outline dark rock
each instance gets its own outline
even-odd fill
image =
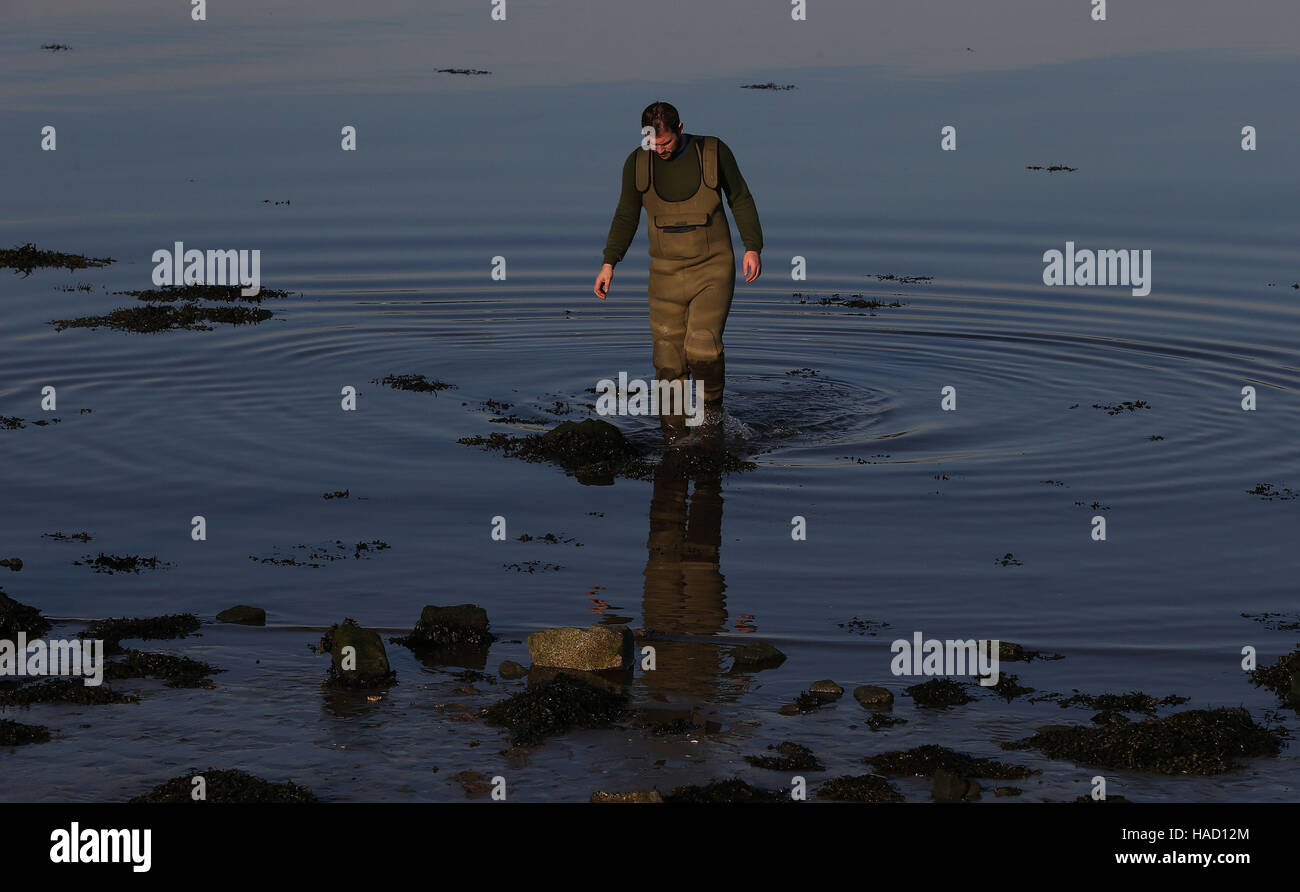
[[[355,687],[359,688],[383,686],[394,681],[396,673],[391,669],[382,640],[378,633],[360,626],[353,619],[347,618],[342,623],[332,626],[321,639],[320,650],[331,654],[332,662],[329,672],[329,683],[341,687]],[[355,665],[349,669],[343,667],[343,650],[347,646],[355,649]]]
[[[266,611],[262,608],[245,605],[238,605],[222,611],[216,615],[217,621],[227,623],[260,626],[266,626]]]
[[[515,680],[523,678],[527,676],[528,672],[527,668],[516,662],[509,660],[505,660],[499,665],[498,674],[502,679],[509,680]]]
[[[853,696],[864,708],[875,711],[882,711],[892,709],[894,698],[893,694],[886,688],[872,685],[863,685],[854,689]]]
[[[211,769],[174,778],[156,787],[148,793],[129,799],[129,803],[165,803],[174,804],[195,803],[193,778],[203,776],[206,786],[206,803],[316,803],[319,799],[308,789],[290,781],[282,784],[275,784],[240,770],[219,770]]]
[[[756,641],[747,645],[734,647],[730,650],[733,658],[733,670],[752,671],[778,667],[786,660],[786,655],[774,646],[766,642]]]
[[[472,603],[452,606],[427,605],[423,609],[421,615],[410,635],[390,640],[413,649],[456,648],[473,648],[486,647],[497,639],[489,630],[489,622],[486,610]]]

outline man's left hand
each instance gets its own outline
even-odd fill
[[[746,282],[751,282],[756,280],[761,274],[761,262],[759,252],[755,251],[746,251],[743,258],[742,267]]]

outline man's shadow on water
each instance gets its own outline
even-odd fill
[[[713,636],[726,629],[725,578],[719,568],[723,501],[720,471],[698,469],[698,449],[721,449],[720,444],[708,443],[703,446],[669,447],[654,474],[650,510],[642,612],[645,629],[671,636]],[[669,700],[681,696],[693,701],[709,695],[721,674],[722,649],[712,644],[687,640],[674,640],[656,637],[647,642],[655,647],[655,669],[641,674],[651,699]]]

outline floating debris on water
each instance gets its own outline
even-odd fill
[[[100,258],[91,258],[82,255],[40,250],[31,243],[26,243],[11,249],[0,249],[0,268],[10,268],[29,277],[33,270],[40,268],[64,268],[72,270],[103,267],[116,261],[112,257]]]
[[[112,574],[122,572],[129,572],[138,574],[144,570],[151,570],[173,566],[170,562],[161,561],[157,556],[145,557],[134,555],[119,556],[106,554],[102,552],[93,557],[87,555],[81,560],[73,561],[74,565],[83,566],[90,566],[94,572]]]
[[[458,389],[456,385],[438,380],[429,381],[423,374],[412,374],[394,375],[390,374],[381,379],[372,379],[371,383],[375,383],[395,389],[416,392],[430,392],[436,394],[444,390],[453,389]]]

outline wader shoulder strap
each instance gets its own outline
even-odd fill
[[[718,139],[713,136],[702,136],[703,142],[701,164],[701,174],[704,185],[712,189],[718,189]]]
[[[635,164],[635,184],[637,191],[644,194],[650,187],[652,173],[651,152],[644,149],[638,149]]]

